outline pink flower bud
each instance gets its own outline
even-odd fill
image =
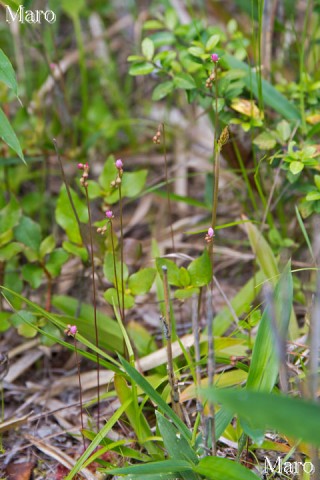
[[[50,62],[50,69],[53,70],[57,67],[57,64],[52,62],[51,64]]]
[[[113,217],[113,212],[111,210],[107,210],[105,213],[105,214],[108,219],[112,219]]]
[[[85,167],[84,166],[82,163],[78,163],[77,168],[81,170]]]
[[[121,170],[123,167],[123,163],[121,159],[117,159],[115,163],[116,168],[119,170]]]
[[[214,235],[214,231],[211,226],[208,230],[207,234],[209,238],[212,238]]]
[[[211,56],[211,60],[216,63],[217,62],[219,61],[219,57],[217,53],[213,53]]]
[[[73,325],[71,325],[69,329],[71,335],[76,335],[77,331],[77,326]]]

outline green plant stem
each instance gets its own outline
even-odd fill
[[[164,297],[165,307],[165,318],[164,322],[165,331],[165,335],[167,342],[167,358],[168,362],[167,366],[168,370],[168,376],[171,393],[172,405],[174,412],[182,419],[182,413],[181,406],[179,402],[179,392],[177,383],[175,378],[173,362],[172,346],[171,337],[171,327],[170,304],[169,285],[168,281],[167,266],[162,266],[163,276]]]
[[[174,236],[172,224],[172,212],[170,196],[170,189],[168,179],[168,167],[167,156],[166,141],[165,126],[163,123],[161,124],[163,135],[163,146],[164,152],[165,174],[165,178],[167,197],[168,211],[170,223],[170,231],[171,235],[172,247],[173,252],[175,251]]]
[[[116,264],[115,249],[113,235],[113,227],[112,222],[113,221],[109,220],[110,228],[111,239],[111,243],[113,254],[114,276],[115,274],[115,286],[116,288],[118,305],[122,322],[123,324],[122,311],[120,305],[120,301],[119,288],[117,275]]]
[[[92,275],[92,283],[93,303],[94,319],[95,339],[96,347],[99,348],[98,330],[97,319],[97,311],[96,294],[95,271],[94,261],[93,240],[92,229],[93,227],[91,217],[90,200],[89,202],[88,187],[84,186],[87,204],[89,225],[90,252],[91,265]],[[96,353],[97,369],[97,428],[99,432],[100,418],[100,357],[98,352]]]
[[[124,253],[123,242],[124,238],[123,231],[123,204],[122,193],[121,184],[120,182],[119,189],[119,196],[120,218],[120,250],[121,272],[121,280],[122,308],[122,312],[121,316],[124,327],[125,325],[125,318],[124,297]],[[119,306],[119,307],[121,311],[120,304]]]
[[[74,336],[74,344],[76,360],[77,368],[79,383],[79,390],[80,410],[81,429],[81,433],[83,442],[83,447],[84,451],[86,450],[85,439],[83,432],[84,432],[83,410],[82,386],[81,381],[80,363],[78,355],[77,346],[76,336]]]

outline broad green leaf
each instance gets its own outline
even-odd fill
[[[63,264],[68,260],[69,256],[62,248],[59,248],[50,253],[46,262],[46,268],[51,275],[51,276],[55,278],[56,277],[60,274]]]
[[[203,48],[199,47],[197,47],[193,46],[193,47],[188,48],[188,51],[192,56],[199,57],[201,58],[204,53],[204,52]]]
[[[118,172],[118,171],[115,165],[115,159],[113,156],[109,156],[105,163],[104,164],[103,169],[99,177],[98,181],[101,186],[108,194],[112,192],[114,190],[111,186],[111,182],[115,180],[117,178]]]
[[[164,98],[173,91],[174,87],[174,85],[173,81],[166,81],[156,86],[154,90],[153,89],[152,99],[153,101],[157,101],[162,99],[163,98]]]
[[[82,238],[80,232],[79,227],[77,222],[69,200],[65,186],[63,185],[60,191],[55,212],[56,221],[66,232],[70,241],[78,244],[82,244]],[[70,188],[70,192],[76,211],[77,211],[80,222],[87,223],[88,221],[88,210],[86,204],[80,200],[77,194]]]
[[[144,377],[133,367],[123,358],[119,358],[122,364],[127,373],[131,378],[154,403],[158,406],[160,410],[170,418],[187,441],[191,440],[192,435],[190,431],[183,422],[157,392],[148,381],[145,377]]]
[[[114,254],[111,252],[106,252],[104,259],[104,263],[103,268],[104,275],[109,282],[116,285],[115,276],[115,268],[116,270],[116,274],[118,285],[119,290],[122,288],[121,281],[121,263],[118,259],[114,261]],[[128,278],[129,274],[127,265],[123,263],[123,281],[126,282]]]
[[[304,168],[304,163],[299,161],[291,161],[289,167],[290,171],[295,175],[300,173]]]
[[[209,256],[207,250],[205,249],[202,255],[198,258],[192,261],[188,267],[188,271],[190,275],[190,280],[192,286],[200,287],[206,285],[211,282],[212,274],[212,268]]]
[[[262,94],[264,103],[279,113],[286,119],[290,121],[301,121],[300,113],[295,106],[266,80],[262,79]],[[241,79],[245,84],[248,90],[252,92],[255,97],[259,99],[259,85],[258,74],[251,69],[247,64],[224,52],[223,60],[225,65],[231,69],[238,69],[246,72],[246,76]]]
[[[154,50],[155,50],[153,41],[149,38],[145,38],[142,42],[141,46],[143,55],[145,56],[148,61],[151,61],[154,55]]]
[[[180,281],[180,270],[179,268],[173,261],[166,258],[162,258],[158,257],[160,258],[156,258],[156,265],[159,275],[160,273],[161,278],[163,278],[163,274],[162,267],[165,266],[167,267],[167,271],[168,281],[169,284],[175,286],[181,286]]]
[[[206,51],[209,52],[213,53],[212,50],[213,49],[214,49],[219,42],[220,40],[220,35],[216,34],[214,35],[212,35],[208,40],[206,44]]]
[[[211,389],[203,390],[201,394],[207,400],[220,403],[226,408],[233,412],[235,412],[253,428],[264,429],[262,430],[272,429],[278,431],[283,434],[309,443],[316,446],[320,447],[320,404],[299,398],[294,398],[282,395],[271,393],[251,391],[250,390],[220,389],[213,388]]]
[[[268,391],[272,390],[276,382],[279,370],[279,356],[275,346],[276,342],[274,329],[277,328],[278,333],[283,339],[287,338],[288,329],[292,307],[293,293],[293,285],[290,261],[285,268],[275,288],[274,299],[274,313],[276,326],[272,326],[271,311],[272,305],[267,305],[260,322],[258,331],[253,350],[252,357],[247,382],[247,388],[251,389]]]
[[[84,247],[79,246],[67,241],[64,241],[62,245],[63,249],[67,252],[73,255],[78,256],[80,257],[83,262],[86,262],[88,259],[88,252],[86,248]]]
[[[44,272],[42,268],[39,266],[35,264],[27,264],[22,267],[22,277],[30,284],[32,288],[36,289],[41,285],[43,277]]]
[[[133,76],[146,75],[154,71],[155,69],[154,65],[148,62],[142,62],[140,63],[136,63],[131,66],[129,70],[129,74]]]
[[[181,286],[186,287],[190,285],[191,281],[191,279],[190,274],[186,268],[182,267],[179,270],[179,279]]]
[[[245,467],[236,461],[221,457],[206,457],[201,459],[195,470],[198,473],[205,476],[209,480],[259,480],[259,477],[249,469]]]
[[[109,288],[109,289],[105,291],[103,295],[105,299],[110,305],[114,305],[118,307],[123,305],[122,304],[123,299],[124,301],[124,307],[125,309],[129,309],[133,307],[135,303],[134,297],[128,294],[124,293],[123,295],[121,291],[120,290],[118,295],[116,288]],[[120,304],[119,306],[118,297],[119,296]]]
[[[309,192],[306,196],[306,200],[309,201],[315,201],[320,200],[320,191],[316,191],[312,192]]]
[[[127,197],[131,198],[137,196],[142,190],[145,184],[147,176],[148,170],[139,170],[134,172],[126,172],[123,174],[121,188],[122,197]],[[110,204],[116,203],[119,199],[119,189],[114,189],[110,195],[106,197],[106,201]]]
[[[0,107],[0,138],[11,148],[15,151],[22,161],[26,164],[22,150],[18,139],[7,118],[2,109]]]
[[[154,43],[156,49],[157,48],[164,46],[168,46],[174,44],[176,39],[175,40],[175,36],[172,32],[166,31],[160,31],[150,35],[150,37]]]
[[[179,88],[187,90],[196,88],[196,84],[193,78],[190,74],[184,73],[177,73],[175,76],[173,81],[176,88]]]
[[[156,270],[153,268],[145,268],[135,273],[129,277],[128,286],[132,295],[142,295],[148,292],[152,286],[156,275]]]
[[[20,206],[15,198],[12,195],[9,202],[5,207],[0,210],[0,235],[14,228],[19,222],[22,212]]]
[[[254,140],[253,143],[258,146],[259,150],[269,150],[273,149],[276,145],[276,140],[273,135],[268,132],[263,132],[257,136]]]
[[[154,336],[138,321],[132,321],[126,327],[130,338],[135,347],[135,351],[136,351],[139,358],[143,357],[157,350],[157,345]]]
[[[194,295],[197,295],[199,292],[199,288],[195,287],[190,287],[190,286],[183,289],[177,289],[174,293],[174,297],[180,300],[184,300],[190,298]]]
[[[8,330],[11,326],[9,319],[12,313],[3,311],[4,312],[0,312],[0,332],[4,332]]]
[[[38,253],[41,242],[41,232],[40,225],[32,220],[30,217],[22,216],[20,221],[18,225],[14,228],[14,234],[17,241],[29,247],[36,252]]]
[[[48,254],[52,252],[55,247],[56,243],[53,235],[50,235],[47,237],[41,242],[39,250],[40,256],[41,260],[42,259]]]
[[[36,324],[37,320],[35,316],[30,312],[23,310],[21,310],[11,316],[10,320],[12,324],[17,330],[20,335],[29,338],[34,338],[37,334],[37,330],[29,324]]]
[[[176,10],[173,8],[166,8],[165,11],[165,23],[166,27],[170,30],[174,30],[176,26],[178,23],[178,18]]]
[[[4,82],[8,87],[12,89],[15,94],[16,96],[17,94],[17,85],[15,73],[10,61],[1,48],[0,49],[0,81]]]
[[[12,242],[0,248],[0,262],[6,262],[10,260],[10,259],[14,257],[23,250],[23,246],[21,244],[14,242]]]
[[[289,139],[291,132],[290,124],[285,120],[283,120],[278,123],[276,130],[282,142],[283,143],[287,142],[288,138]]]

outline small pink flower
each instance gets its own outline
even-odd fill
[[[214,235],[214,231],[212,227],[211,226],[208,230],[207,234],[209,238],[212,238]]]
[[[112,219],[113,217],[113,212],[111,210],[107,210],[105,213],[105,214],[108,219]]]
[[[57,64],[52,62],[51,64],[50,62],[50,69],[53,70],[57,67]]]
[[[215,63],[217,63],[219,60],[219,55],[217,53],[213,53],[211,56],[211,60]]]
[[[77,327],[76,325],[72,325],[68,324],[67,329],[66,328],[65,333],[69,336],[75,336],[77,333]]]
[[[115,163],[116,168],[119,170],[123,169],[123,163],[121,159],[117,159]]]
[[[82,163],[78,163],[77,168],[81,170],[85,167],[84,166]]]

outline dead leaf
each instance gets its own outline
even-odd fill
[[[263,118],[263,114],[255,104],[254,102],[249,100],[245,99],[238,98],[233,100],[231,106],[232,109],[242,114],[252,118],[258,119],[262,119]]]
[[[6,472],[8,476],[8,480],[30,480],[33,468],[34,468],[35,464],[32,462],[26,462],[22,463],[12,463],[7,466],[6,471]]]

